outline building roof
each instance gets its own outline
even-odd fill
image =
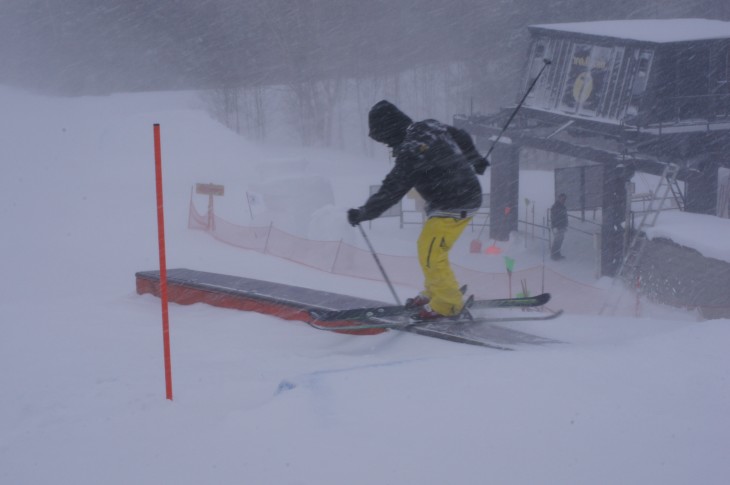
[[[601,21],[532,25],[531,27],[562,32],[567,32],[647,42],[663,43],[730,38],[730,22],[715,20],[687,18],[689,19],[658,19]]]

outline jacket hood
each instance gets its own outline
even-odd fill
[[[382,100],[374,105],[369,112],[369,136],[374,140],[392,147],[397,147],[405,138],[407,129],[412,124],[412,120],[393,104],[385,100]]]

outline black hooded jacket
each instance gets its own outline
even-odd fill
[[[427,204],[426,211],[429,216],[464,218],[470,216],[482,205],[481,185],[475,173],[483,174],[489,164],[476,150],[469,134],[461,130],[434,120],[427,120],[415,123],[388,101],[379,101],[369,113],[370,137],[393,148],[396,158],[394,167],[385,178],[379,191],[368,199],[364,206],[360,207],[362,221],[376,218],[397,202],[410,190],[415,187]]]
[[[562,230],[566,230],[568,226],[568,220],[567,209],[562,200],[556,200],[554,204],[550,209],[551,223],[552,228]]]

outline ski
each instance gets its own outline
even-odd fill
[[[344,324],[328,325],[325,321],[321,321],[308,322],[309,325],[319,330],[340,331],[353,331],[375,329],[409,329],[414,327],[461,325],[518,322],[541,321],[551,320],[556,318],[563,314],[563,309],[543,315],[535,316],[501,317],[467,317],[455,319],[451,318],[446,318],[434,320],[418,321],[401,317],[393,320],[384,319],[376,317],[371,317],[364,321],[355,321],[351,324]]]
[[[326,322],[331,321],[362,320],[369,320],[374,318],[378,318],[407,315],[418,310],[415,308],[407,308],[404,306],[392,305],[394,306],[386,306],[348,309],[340,310],[309,310],[310,315],[317,320]],[[470,307],[472,309],[526,307],[532,307],[545,305],[550,299],[550,293],[544,293],[531,297],[509,298],[501,299],[475,300]]]
[[[535,296],[500,299],[475,300],[471,308],[474,309],[497,308],[518,308],[542,306],[546,304],[550,301],[551,297],[550,293],[543,293]]]

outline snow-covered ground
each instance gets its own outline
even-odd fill
[[[302,323],[202,305],[170,307],[174,401],[165,400],[159,299],[134,293],[134,272],[158,266],[152,133],[153,122],[162,124],[168,266],[246,276],[389,301],[389,291],[383,283],[336,276],[265,255],[224,245],[202,232],[186,229],[190,188],[197,182],[225,183],[227,194],[216,201],[216,212],[237,223],[250,221],[244,192],[281,174],[261,166],[305,159],[307,174],[330,182],[334,204],[317,212],[316,223],[327,234],[358,241],[358,233],[344,222],[345,209],[363,203],[369,185],[378,183],[388,169],[387,158],[369,159],[335,151],[256,145],[223,129],[199,109],[196,97],[189,93],[118,95],[102,98],[54,99],[0,88],[0,215],[3,222],[0,313],[0,483],[11,485],[56,483],[91,484],[503,484],[568,483],[615,484],[726,484],[730,475],[727,451],[730,447],[730,355],[727,351],[730,329],[728,320],[699,321],[673,309],[642,319],[570,315],[551,322],[513,325],[518,329],[561,340],[562,344],[501,352],[396,332],[366,337],[319,332]],[[415,227],[399,230],[387,221],[377,221],[370,230],[377,250],[397,255],[413,251]],[[526,174],[523,196],[541,201],[538,214],[551,202],[552,175]],[[692,229],[696,245],[712,246],[712,228]],[[560,267],[582,281],[589,277],[579,259]],[[529,259],[531,252],[518,242],[503,248]],[[454,258],[473,258],[456,248]],[[399,287],[405,297],[414,289]]]

